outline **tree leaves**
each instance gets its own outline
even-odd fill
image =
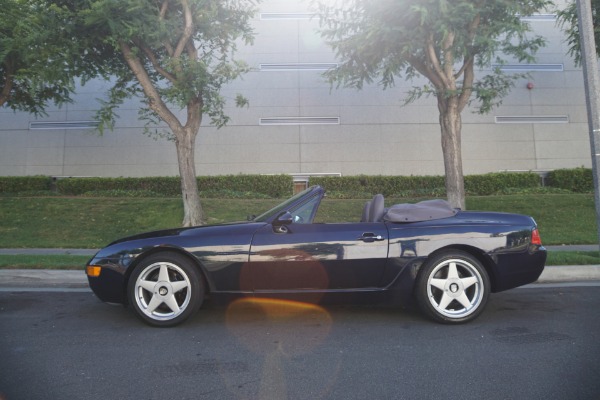
[[[575,60],[576,65],[581,65],[581,56],[580,37],[578,23],[578,18],[577,5],[575,0],[573,0],[565,9],[561,10],[557,13],[559,26],[564,30],[567,35],[568,52]],[[598,20],[600,16],[600,0],[591,0],[592,14],[596,47],[596,53],[600,58],[600,24]]]
[[[254,12],[255,1],[231,0],[227,1],[213,0],[152,1],[144,0],[83,0],[84,6],[76,12],[94,36],[86,36],[88,47],[97,48],[109,43],[116,51],[104,64],[109,72],[120,81],[128,81],[138,88],[135,92],[129,90],[128,95],[147,93],[151,88],[161,100],[161,104],[153,100],[147,103],[153,111],[143,111],[144,116],[158,116],[169,123],[167,106],[192,109],[208,114],[214,126],[221,127],[229,120],[223,112],[227,101],[219,94],[223,86],[248,71],[247,65],[232,58],[239,40],[248,43],[254,38],[249,21]],[[107,121],[116,105],[122,100],[122,96],[116,96],[112,93],[97,117]],[[136,73],[130,68],[123,68],[121,49],[126,45],[131,62],[135,57]]]
[[[318,2],[316,9],[321,15],[321,33],[341,61],[338,69],[327,72],[326,76],[333,85],[359,88],[376,81],[385,88],[393,87],[395,78],[413,79],[419,76],[426,76],[440,96],[460,96],[464,94],[461,109],[473,100],[479,112],[489,112],[499,101],[498,96],[506,95],[516,77],[509,79],[497,69],[479,78],[477,82],[462,84],[470,75],[474,75],[474,67],[489,69],[499,56],[524,62],[531,62],[535,53],[545,42],[543,38],[531,34],[529,25],[519,17],[532,14],[551,4],[546,0],[531,0],[516,2],[512,0],[463,0],[450,2],[446,0],[352,0],[342,3]],[[408,100],[413,100],[431,90],[413,91]],[[470,92],[475,92],[474,100],[470,98]]]
[[[537,36],[529,37],[530,27],[519,16],[529,15],[550,4],[550,0],[375,0],[317,1],[316,9],[320,17],[321,34],[334,51],[339,61],[338,67],[325,74],[331,85],[361,89],[365,85],[376,81],[385,89],[393,86],[396,78],[413,79],[423,75],[430,83],[412,88],[405,99],[405,104],[427,95],[435,95],[440,113],[440,123],[448,199],[454,207],[465,208],[461,148],[461,112],[471,103],[479,113],[486,113],[500,103],[502,97],[508,93],[518,75],[508,76],[499,68],[494,68],[491,73],[476,73],[475,67],[489,68],[492,61],[504,63],[503,57],[529,61],[544,42],[543,38]]]
[[[42,0],[5,0],[2,5],[2,12],[0,16],[0,106],[5,105],[14,110],[24,111],[37,115],[45,115],[45,108],[51,103],[59,105],[71,102],[71,95],[74,89],[73,70],[69,66],[73,47],[64,41],[67,36],[64,14],[61,8],[52,6]]]

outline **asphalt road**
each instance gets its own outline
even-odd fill
[[[417,313],[382,307],[338,306],[323,308],[292,303],[238,302],[225,307],[209,306],[182,326],[170,329],[151,328],[140,322],[126,309],[101,303],[89,292],[0,292],[0,399],[428,399],[598,399],[600,395],[600,286],[574,287],[538,287],[493,294],[484,315],[472,323],[459,326],[439,325],[424,319]]]

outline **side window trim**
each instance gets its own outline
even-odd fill
[[[297,211],[301,209],[307,205],[314,202],[314,206],[312,208],[311,213],[308,220],[302,223],[307,224],[312,224],[319,208],[322,197],[320,193],[316,193],[315,195],[311,197],[301,204],[296,207],[289,212],[295,217],[298,215]]]

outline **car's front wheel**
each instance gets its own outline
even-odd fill
[[[171,252],[164,252],[155,254],[142,261],[135,269],[130,277],[127,290],[129,302],[134,311],[142,320],[151,325],[165,327],[174,326],[184,321],[199,309],[204,297],[204,286],[198,270],[188,258],[180,254]]]
[[[417,302],[423,312],[437,322],[448,323],[463,323],[475,319],[483,310],[487,302],[490,291],[490,281],[487,273],[481,262],[468,253],[457,250],[437,254],[422,267],[416,282],[416,292]]]

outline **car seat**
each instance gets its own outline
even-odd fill
[[[364,205],[360,223],[361,222],[370,222],[369,219],[370,212],[371,206],[371,201],[367,201]]]
[[[369,222],[380,222],[385,214],[384,203],[384,196],[381,194],[376,194],[371,201],[371,205],[369,213]]]

